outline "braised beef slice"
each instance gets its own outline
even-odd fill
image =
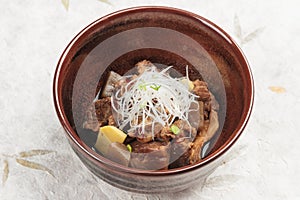
[[[177,120],[172,124],[175,125],[180,129],[180,133],[176,135],[176,136],[171,142],[170,154],[170,158],[172,162],[170,166],[168,167],[172,168],[175,168],[187,165],[189,163],[189,159],[190,153],[189,155],[189,150],[195,137],[196,137],[197,131],[194,127],[190,127],[186,121],[181,120]]]
[[[96,132],[98,132],[100,127],[108,124],[110,120],[111,125],[115,121],[112,121],[112,117],[111,98],[109,97],[105,97],[94,102],[88,109],[86,113],[86,118],[84,123],[83,124],[83,128],[92,130]]]
[[[193,164],[201,160],[201,152],[204,144],[208,141],[214,136],[217,131],[219,127],[218,114],[215,110],[211,110],[209,118],[209,120],[206,120],[204,124],[204,129],[197,135],[195,140],[191,146],[191,148],[189,151],[190,156],[189,157],[189,164]]]
[[[173,168],[181,167],[189,164],[189,150],[192,143],[191,139],[182,139],[182,138],[179,140],[180,139],[173,141],[172,142],[170,150],[170,159],[172,163],[171,163],[169,167],[170,169]]]
[[[193,126],[194,128],[198,128],[199,123],[200,119],[199,117],[200,111],[199,112],[200,108],[200,105],[197,103],[192,102],[190,106],[190,112],[188,114],[188,119],[192,127]]]
[[[210,123],[210,121],[209,120],[205,120],[204,123],[204,127],[197,135],[195,139],[191,145],[191,147],[188,152],[188,156],[187,161],[188,159],[188,164],[193,164],[201,160],[201,157],[202,149],[204,145],[207,141],[211,139],[212,135],[209,135],[208,131]]]
[[[164,143],[155,141],[147,143],[141,143],[137,141],[135,141],[131,143],[132,151],[131,155],[130,164],[129,165],[134,168],[149,170],[168,169],[169,161],[169,143]]]
[[[205,143],[211,139],[215,134],[219,127],[218,117],[218,113],[214,110],[210,111],[209,119],[205,120],[204,120],[202,129],[201,129],[195,137],[194,141],[191,141],[191,139],[177,137],[175,138],[175,142],[172,142],[170,150],[170,157],[171,161],[175,160],[176,161],[172,162],[169,168],[174,168],[181,167],[186,165],[193,164],[201,160],[201,152],[203,147]],[[187,131],[188,126],[187,126],[186,122],[179,120],[174,123],[175,124],[179,127],[183,128],[184,131]],[[195,133],[192,134],[195,135]]]
[[[197,128],[195,129],[199,130],[203,129],[204,119],[204,103],[201,101],[199,101],[196,103],[193,102],[190,107],[190,111],[188,115],[189,123],[190,123],[192,127]]]
[[[187,152],[188,156],[187,160],[187,164],[193,164],[197,162],[201,159],[201,154],[202,148],[205,142],[206,142],[206,138],[202,136],[199,135],[192,144],[190,150]]]
[[[210,92],[211,98],[211,108],[216,111],[220,110],[219,109],[219,105],[218,101],[217,101],[215,96],[211,93]]]
[[[150,61],[144,60],[139,62],[136,64],[137,70],[138,68],[138,73],[141,74],[145,71],[145,69],[150,67],[154,67],[154,66]]]
[[[108,125],[115,126],[116,126],[116,123],[113,116],[114,115],[110,115],[108,118]]]
[[[166,126],[164,127],[163,127],[161,131],[157,134],[155,135],[155,139],[159,141],[164,142],[170,141],[170,139],[175,138],[175,134],[171,132],[170,127]]]
[[[198,79],[194,81],[193,80],[194,87],[192,91],[193,93],[199,97],[199,100],[204,102],[210,100],[210,93],[207,86],[207,83],[203,81],[201,81]]]
[[[104,97],[108,97],[112,96],[116,86],[116,84],[120,82],[122,78],[122,76],[117,73],[113,71],[110,71],[108,75],[108,77],[104,86],[102,90],[101,91],[101,95],[99,95],[103,98]]]
[[[176,139],[179,139],[183,137],[189,137],[194,138],[197,133],[197,130],[193,127],[188,124],[189,123],[183,120],[177,120],[172,124],[176,126],[180,129],[180,133],[176,135]]]
[[[142,133],[141,134],[141,129],[137,129],[128,133],[128,135],[132,137],[136,137],[137,140],[142,143],[146,143],[152,141],[154,137],[155,137],[160,134],[160,133],[163,128],[163,126],[159,123],[154,123],[154,125],[152,125],[152,122],[148,120],[146,123],[147,123],[144,128],[144,132]],[[140,123],[142,122],[138,122],[136,123]]]

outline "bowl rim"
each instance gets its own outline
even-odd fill
[[[221,28],[209,20],[197,14],[184,10],[172,7],[162,6],[138,6],[136,7],[131,7],[116,11],[99,18],[85,27],[70,41],[60,57],[54,73],[53,82],[53,97],[55,110],[60,122],[64,129],[67,136],[86,157],[96,163],[101,164],[101,167],[105,167],[111,169],[112,167],[118,171],[127,173],[152,176],[177,174],[197,169],[202,167],[210,163],[220,157],[231,148],[231,147],[238,139],[247,125],[250,116],[253,109],[254,99],[254,85],[253,76],[248,62],[243,52],[239,46],[228,33],[227,33]],[[91,29],[96,25],[120,16],[126,15],[126,13],[137,12],[142,12],[145,11],[160,11],[167,12],[198,20],[201,23],[208,28],[220,35],[224,39],[230,42],[233,47],[240,56],[241,59],[244,63],[247,80],[251,82],[249,87],[250,93],[250,101],[244,108],[245,112],[242,114],[241,121],[232,133],[233,137],[225,142],[225,143],[214,152],[209,155],[202,160],[195,164],[167,170],[160,170],[158,171],[137,169],[123,166],[103,157],[95,152],[89,147],[83,143],[71,126],[65,113],[63,110],[62,99],[59,95],[59,84],[62,80],[61,73],[65,59],[72,48],[76,46],[76,42],[86,34]]]

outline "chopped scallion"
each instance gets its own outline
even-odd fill
[[[127,144],[126,146],[129,152],[132,152],[132,148],[130,144]]]
[[[170,127],[170,131],[174,133],[176,135],[180,133],[180,129],[175,125],[173,125]]]
[[[139,84],[138,87],[140,90],[145,91],[146,91],[146,84]]]
[[[151,85],[150,88],[152,88],[154,90],[158,91],[160,89],[161,85],[157,86],[159,85],[153,84],[155,85]]]

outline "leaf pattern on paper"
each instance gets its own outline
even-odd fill
[[[239,19],[237,15],[235,15],[234,20],[234,27],[235,35],[239,38],[243,37],[242,36],[242,31]]]
[[[61,2],[66,10],[67,12],[69,10],[69,6],[70,0],[61,0]],[[103,3],[105,3],[109,5],[113,5],[112,4],[109,0],[97,0]]]
[[[9,167],[8,160],[4,160],[3,174],[2,177],[2,183],[3,187],[8,178],[9,172]]]
[[[112,5],[112,3],[110,1],[106,0],[97,0],[99,1],[107,4]]]
[[[49,174],[53,177],[55,178],[54,174],[53,174],[52,170],[51,170],[42,164],[27,160],[26,159],[26,158],[30,158],[35,156],[39,156],[54,153],[56,153],[56,151],[40,149],[31,149],[33,150],[23,151],[16,154],[6,154],[0,153],[0,160],[3,160],[3,168],[2,182],[2,186],[4,186],[9,176],[10,169],[9,168],[9,162],[7,161],[11,160],[16,162],[22,166],[33,169],[43,171]]]
[[[287,90],[283,87],[279,86],[270,86],[269,89],[273,92],[279,94],[285,93],[286,91]]]
[[[234,17],[234,33],[239,40],[241,45],[241,46],[255,39],[256,38],[264,31],[265,27],[261,27],[256,29],[250,33],[246,35],[243,35],[242,30],[241,24],[238,16],[236,14]]]
[[[61,2],[67,11],[68,11],[69,7],[69,0],[61,0]]]
[[[23,159],[16,158],[16,162],[25,167],[29,168],[43,171],[48,172],[51,176],[55,177],[52,171],[52,170],[49,169],[43,165],[38,163],[33,162]]]
[[[225,175],[216,176],[208,178],[208,179],[205,184],[205,187],[209,187],[213,188],[222,187],[225,185],[227,185],[227,186],[234,183],[235,182],[239,181],[241,177],[240,175],[230,174],[223,174]]]
[[[261,28],[258,28],[244,37],[242,41],[243,44],[247,43],[251,41],[257,37],[264,31],[264,27],[259,27]]]
[[[49,150],[45,150],[35,149],[34,150],[24,151],[19,153],[19,156],[23,158],[36,156],[40,155],[51,154],[49,153],[54,153],[54,151]]]

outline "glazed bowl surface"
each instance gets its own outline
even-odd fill
[[[183,190],[197,184],[203,184],[206,178],[210,174],[221,164],[225,154],[237,140],[242,133],[248,121],[252,108],[254,95],[253,81],[250,69],[246,59],[241,50],[229,35],[215,24],[200,16],[183,10],[167,7],[135,7],[115,12],[97,20],[86,27],[71,41],[64,51],[58,63],[55,73],[53,85],[53,93],[56,112],[72,148],[88,169],[103,180],[114,186],[130,191],[144,193],[175,192]],[[92,143],[96,139],[84,137],[85,132],[82,127],[85,113],[88,107],[95,98],[104,83],[104,79],[110,71],[114,71],[122,75],[129,71],[138,62],[145,59],[161,66],[171,66],[184,75],[187,66],[191,66],[191,79],[201,78],[207,82],[210,90],[215,96],[220,105],[219,120],[220,126],[215,137],[210,142],[207,149],[207,156],[199,162],[195,164],[169,170],[161,170],[153,171],[136,169],[122,166],[107,159],[96,153],[92,148]]]

